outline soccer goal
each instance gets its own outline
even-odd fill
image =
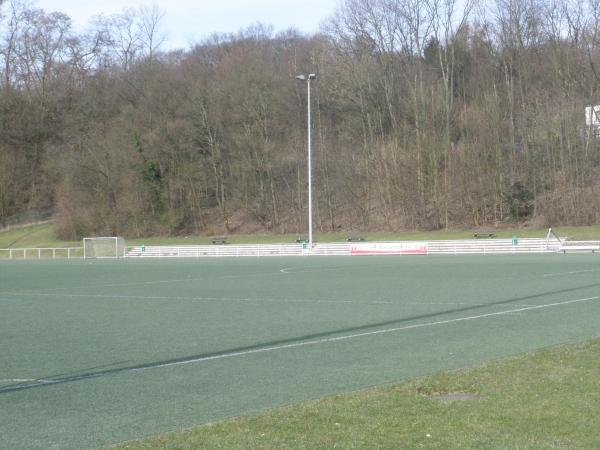
[[[125,240],[121,237],[90,237],[83,239],[84,259],[95,258],[117,258],[125,256]]]
[[[555,251],[559,251],[562,245],[562,240],[556,235],[552,229],[553,228],[549,228],[546,238],[546,249],[549,250]]]

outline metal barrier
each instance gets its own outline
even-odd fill
[[[350,245],[346,243],[331,243],[329,244],[320,244],[316,245],[311,249],[302,244],[275,244],[253,245],[220,245],[176,246],[144,246],[128,247],[126,250],[126,257],[223,257],[225,256],[232,257],[254,256],[252,257],[273,256],[297,256],[320,255],[350,255]]]
[[[600,251],[600,241],[567,241],[562,241],[559,251],[564,253],[571,252],[590,252],[595,253],[596,251]]]
[[[56,248],[14,248],[0,249],[0,259],[70,259],[83,258],[83,247],[58,247]]]
[[[532,253],[553,253],[559,251],[560,245],[560,241],[549,241],[544,238],[527,238],[514,241],[511,239],[497,239],[481,240],[481,239],[446,241],[428,241],[428,249],[430,254],[509,254]]]
[[[312,249],[303,244],[196,245],[180,246],[141,246],[127,247],[125,256],[131,258],[141,257],[150,258],[205,257],[253,257],[276,256],[314,256],[351,255],[355,243],[345,242],[341,243],[316,243]],[[543,238],[527,238],[518,240],[506,239],[488,239],[447,240],[427,241],[425,253],[430,255],[441,254],[459,255],[466,254],[490,255],[495,254],[515,254],[552,253],[572,251],[583,252],[600,252],[600,241],[549,241]],[[0,249],[0,259],[72,259],[83,258],[83,247],[71,247],[69,248],[18,248]],[[384,242],[371,244],[393,244]]]
[[[222,257],[227,256],[232,257],[251,256],[255,257],[268,256],[351,255],[353,246],[357,244],[346,242],[342,243],[318,243],[311,249],[301,244],[238,245],[225,245],[171,246],[145,246],[127,247],[126,257]],[[549,241],[544,238],[529,238],[516,241],[509,239],[428,241],[426,254],[507,254],[540,253],[554,253],[560,251],[560,242]]]

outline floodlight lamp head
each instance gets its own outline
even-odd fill
[[[295,77],[296,79],[301,81],[305,81],[305,76],[303,75],[299,75]]]
[[[317,74],[309,74],[308,77],[309,80],[315,80],[317,76],[315,75]]]

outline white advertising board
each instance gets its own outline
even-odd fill
[[[428,254],[428,243],[420,241],[407,241],[405,242],[384,242],[362,243],[358,243],[352,246],[351,251],[351,255],[409,255]]]

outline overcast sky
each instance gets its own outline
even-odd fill
[[[76,30],[82,30],[92,17],[101,13],[109,15],[120,12],[125,8],[146,5],[156,5],[166,13],[163,22],[163,30],[167,35],[167,48],[187,47],[189,43],[198,41],[216,32],[224,33],[235,32],[259,22],[266,25],[272,25],[277,32],[293,27],[304,33],[315,33],[323,20],[331,16],[342,0],[196,0],[98,0],[94,1],[84,0],[32,0],[32,4],[49,12],[58,11],[66,13],[72,20]]]

